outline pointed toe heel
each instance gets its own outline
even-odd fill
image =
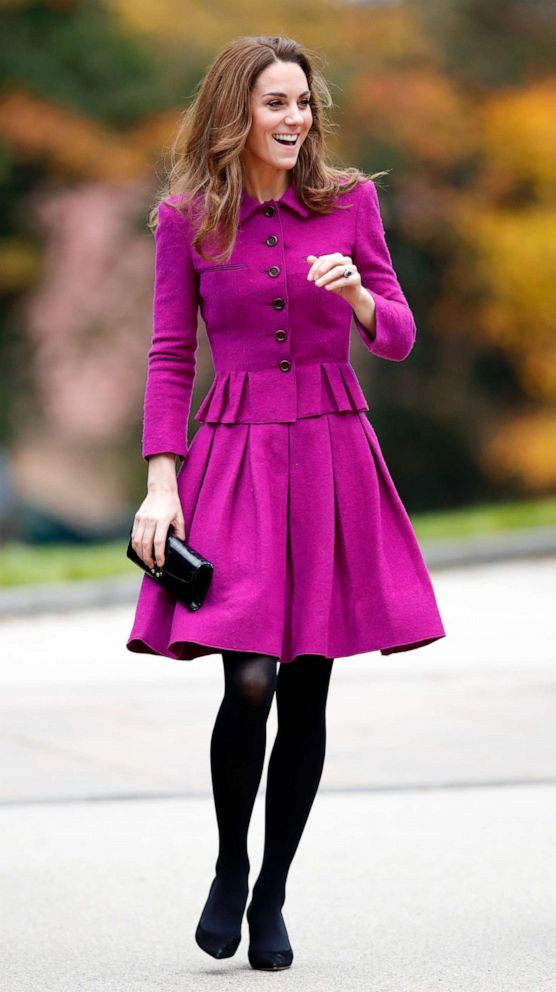
[[[237,933],[217,933],[205,928],[201,922],[204,913],[210,901],[218,879],[215,877],[212,882],[210,887],[209,894],[195,932],[195,939],[198,946],[208,954],[217,959],[227,958],[234,955],[238,947],[241,940],[241,922]]]
[[[282,970],[289,968],[293,960],[293,951],[271,951],[255,950],[248,948],[248,959],[252,968],[259,970],[275,971]]]
[[[260,926],[252,918],[252,910],[251,905],[247,909],[246,916],[249,928],[250,940],[248,950],[248,959],[252,968],[259,970],[272,971],[283,970],[291,966],[294,955],[291,946],[275,949],[264,949],[264,936]],[[282,916],[280,913],[286,942],[289,943]],[[263,944],[263,948],[257,945]]]
[[[233,935],[231,937],[223,939],[222,935],[205,930],[199,923],[195,933],[195,939],[199,947],[214,958],[221,959],[230,957],[234,955],[238,947],[241,940],[241,933]]]

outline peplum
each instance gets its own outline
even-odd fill
[[[349,362],[321,362],[312,364],[294,366],[286,375],[281,369],[239,370],[218,371],[194,417],[196,421],[207,423],[260,423],[293,422],[301,418],[317,416],[325,413],[354,412],[368,410],[368,405],[355,371]]]
[[[378,650],[384,655],[421,647],[446,636],[432,583],[416,537],[368,414],[370,408],[350,359],[350,332],[355,328],[373,361],[402,361],[411,353],[416,333],[414,318],[395,274],[387,246],[374,183],[365,181],[344,194],[328,216],[310,212],[292,182],[282,198],[260,203],[243,192],[236,240],[229,261],[215,264],[194,251],[190,224],[176,195],[160,206],[156,235],[153,329],[145,392],[142,447],[144,459],[166,451],[181,456],[176,482],[188,543],[214,563],[212,582],[202,608],[192,613],[147,574],[143,574],[127,650],[183,660],[230,651],[265,653],[286,664],[307,653],[336,659]],[[370,333],[344,298],[307,281],[307,255],[323,256],[335,252],[352,259],[376,305],[374,328]],[[195,372],[199,310],[205,323],[215,375],[193,418],[199,425],[190,444],[187,431]]]

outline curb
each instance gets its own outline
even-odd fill
[[[47,612],[74,611],[104,606],[135,604],[144,574],[138,570],[137,575],[109,577],[103,579],[79,580],[58,583],[23,585],[0,589],[0,619],[12,616],[33,615]],[[462,539],[439,539],[418,541],[428,568],[432,570],[448,569],[524,559],[550,558],[556,556],[556,527],[548,526],[480,535]]]

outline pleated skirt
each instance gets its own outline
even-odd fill
[[[146,573],[142,577],[132,629],[126,644],[128,650],[186,661],[227,650],[273,655],[282,664],[311,653],[338,659],[377,650],[386,654],[418,648],[446,636],[431,580],[410,520],[386,464],[376,433],[364,411],[343,411],[302,418],[290,423],[202,423],[176,476],[188,544],[215,564],[211,585],[202,607],[193,613]]]

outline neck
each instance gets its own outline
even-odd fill
[[[288,172],[280,171],[277,177],[272,178],[268,176],[264,176],[260,173],[249,172],[246,168],[243,175],[243,188],[247,195],[257,200],[261,203],[271,199],[277,200],[281,198],[293,181],[293,176]]]

